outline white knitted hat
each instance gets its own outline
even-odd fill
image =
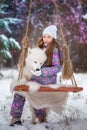
[[[43,30],[43,35],[46,34],[50,35],[51,36],[55,39],[57,38],[57,27],[55,25],[51,25],[47,27]]]

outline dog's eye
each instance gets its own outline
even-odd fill
[[[42,63],[39,64],[42,65]]]
[[[34,63],[37,63],[35,60]]]

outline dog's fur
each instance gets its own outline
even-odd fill
[[[29,87],[29,92],[30,90],[32,91],[36,91],[40,86],[40,84],[33,82],[30,81],[29,83],[28,81],[30,80],[33,75],[38,76],[42,75],[41,74],[41,68],[42,66],[45,62],[47,58],[46,54],[45,53],[45,49],[43,50],[37,47],[33,48],[28,48],[28,52],[27,56],[25,60],[25,65],[23,69],[23,73],[22,78],[21,80],[16,80],[12,81],[10,89],[12,93],[13,92],[15,87],[18,85],[28,84],[27,83],[27,81],[30,88]],[[32,113],[32,123],[36,122],[35,121],[35,116],[32,105],[29,103],[30,104],[30,108]],[[15,92],[18,93],[26,97],[27,97],[26,93],[24,92]]]

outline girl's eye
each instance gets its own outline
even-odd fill
[[[35,60],[34,63],[37,63]]]
[[[45,38],[45,36],[42,37]]]

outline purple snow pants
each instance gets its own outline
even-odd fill
[[[13,117],[17,118],[21,118],[23,110],[23,109],[25,102],[25,97],[22,96],[18,94],[15,94],[14,97],[11,108],[10,115]],[[46,117],[46,109],[45,108],[41,109],[38,110],[34,108],[34,111],[37,118],[42,117],[46,118],[44,117]]]

